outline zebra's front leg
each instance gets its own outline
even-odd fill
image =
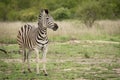
[[[36,47],[35,49],[36,55],[36,71],[38,75],[39,73],[39,51]]]
[[[43,71],[46,77],[48,74],[46,70],[46,57],[47,51],[47,47],[46,45],[43,49],[43,59],[42,57],[43,63]]]

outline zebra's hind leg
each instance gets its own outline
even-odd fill
[[[22,72],[25,73],[25,68],[26,56],[26,50],[24,49],[23,48],[20,52],[22,53],[22,65],[23,63],[22,68]]]
[[[45,76],[48,76],[48,74],[46,70],[46,58],[47,50],[47,46],[45,46],[42,51],[43,51],[43,60],[42,58],[43,62],[43,71]]]
[[[31,51],[30,49],[27,54],[27,63],[28,71],[31,72],[33,72],[31,70],[30,63]]]

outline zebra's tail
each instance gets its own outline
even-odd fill
[[[3,49],[0,49],[0,51],[5,52],[3,53],[7,54],[7,51]]]
[[[11,51],[7,51],[3,49],[0,49],[0,52],[2,52],[6,54],[7,56],[9,52],[10,53],[20,53],[20,51],[19,50],[15,51],[16,50]]]

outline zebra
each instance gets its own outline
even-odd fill
[[[54,21],[51,15],[50,15],[48,10],[46,9],[42,9],[40,12],[38,20],[38,27],[35,27],[31,25],[27,24],[24,25],[19,29],[17,37],[17,41],[20,49],[20,53],[22,53],[22,61],[23,63],[22,68],[22,72],[25,73],[25,69],[24,71],[25,65],[24,67],[26,61],[27,63],[28,71],[31,72],[30,65],[30,56],[32,51],[35,51],[36,55],[36,73],[39,74],[39,51],[40,49],[43,53],[42,57],[43,65],[43,71],[45,76],[49,75],[48,74],[46,70],[46,56],[48,48],[48,43],[47,28],[49,28],[53,30],[54,31],[56,31],[58,28],[58,26]],[[28,52],[25,51],[28,50]]]

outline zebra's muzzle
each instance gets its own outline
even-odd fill
[[[52,28],[55,32],[58,28],[58,25],[55,23],[54,22],[54,27]]]

